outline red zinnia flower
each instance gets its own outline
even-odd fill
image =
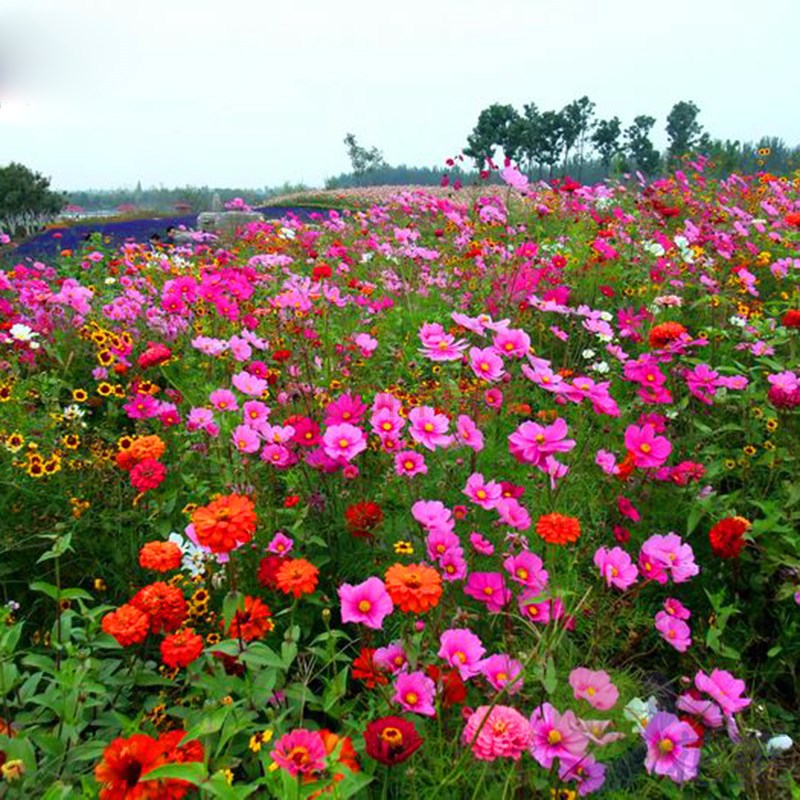
[[[150,618],[146,612],[130,604],[125,604],[115,611],[107,614],[103,617],[101,625],[104,632],[114,637],[120,645],[124,647],[140,643],[146,638],[150,627]]]
[[[650,332],[649,337],[649,343],[651,347],[658,349],[663,348],[673,341],[677,340],[687,332],[686,328],[681,324],[676,322],[664,322],[653,327]]]
[[[148,615],[150,619],[150,629],[152,633],[169,633],[178,629],[187,616],[187,605],[183,593],[178,587],[159,581],[146,586],[136,593],[129,603]]]
[[[709,532],[709,539],[713,553],[721,558],[730,559],[738,557],[745,545],[744,534],[752,525],[746,518],[736,516],[723,519],[713,526]]]
[[[381,507],[376,503],[369,501],[364,501],[349,506],[345,512],[345,519],[347,530],[354,536],[360,538],[371,538],[375,530],[384,520],[384,516]]]
[[[800,328],[800,309],[789,309],[784,315],[782,319],[782,326],[789,328]]]
[[[139,551],[139,563],[142,568],[161,572],[167,572],[179,568],[182,561],[182,552],[179,546],[174,542],[155,541],[147,542]]]
[[[536,532],[545,542],[558,545],[562,545],[577,541],[581,534],[580,523],[576,518],[555,513],[540,516],[536,526]]]
[[[98,796],[103,800],[118,800],[155,797],[155,793],[151,794],[150,789],[157,790],[157,783],[140,779],[149,771],[153,769],[162,752],[157,740],[144,734],[135,734],[127,739],[121,737],[114,740],[104,749],[102,761],[95,767],[95,777],[103,786]]]
[[[370,722],[364,731],[364,735],[367,754],[379,762],[386,765],[393,765],[404,762],[422,745],[423,741],[419,735],[413,723],[399,716],[388,716]]]
[[[282,556],[276,555],[269,555],[264,557],[260,560],[257,575],[257,579],[260,586],[267,589],[278,589],[277,578],[277,572],[286,559]]]
[[[304,558],[297,559],[286,559],[277,570],[276,577],[277,587],[286,594],[292,594],[296,599],[305,594],[313,593],[318,583],[319,569]]]
[[[274,624],[271,619],[271,612],[268,606],[258,598],[247,595],[244,600],[244,609],[236,611],[227,631],[227,636],[231,638],[239,638],[246,643],[262,637],[274,629]]]
[[[169,634],[161,643],[160,648],[164,664],[173,669],[185,667],[197,659],[203,651],[204,644],[203,637],[195,633],[192,628],[185,628],[175,633]]]

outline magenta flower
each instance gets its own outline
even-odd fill
[[[434,451],[438,447],[448,447],[454,438],[446,433],[449,425],[449,419],[443,414],[439,414],[432,408],[427,405],[413,408],[408,417],[411,426],[409,431],[412,439],[429,450]]]
[[[404,450],[395,454],[394,461],[396,475],[404,475],[408,477],[412,477],[419,474],[426,474],[428,470],[423,454],[410,450]]]
[[[724,670],[714,669],[710,676],[699,670],[695,677],[695,685],[698,690],[711,696],[719,705],[725,715],[733,715],[750,705],[751,699],[742,696],[746,688],[744,681],[737,679],[730,673]]]
[[[247,425],[242,424],[236,427],[232,434],[232,441],[237,450],[244,453],[253,453],[259,450],[261,446],[261,441],[259,436],[254,429]]]
[[[489,556],[493,555],[495,549],[493,544],[478,532],[474,531],[470,535],[470,543],[476,553],[480,555]]]
[[[469,353],[469,361],[470,367],[475,375],[479,378],[491,382],[495,382],[503,376],[504,372],[504,365],[502,359],[492,347],[483,349],[475,347],[471,347]]]
[[[584,699],[595,708],[603,711],[610,710],[616,703],[619,697],[619,692],[605,671],[592,671],[583,667],[574,669],[570,674],[569,681],[576,699]]]
[[[352,425],[357,425],[363,417],[368,407],[363,403],[360,395],[353,396],[347,393],[341,395],[334,401],[328,404],[325,409],[325,416],[324,423],[328,427],[345,423]]]
[[[490,510],[495,507],[502,494],[502,488],[499,483],[492,481],[486,482],[483,475],[475,471],[468,479],[465,487],[463,493],[475,503],[486,510]]]
[[[513,695],[519,692],[523,687],[522,666],[520,662],[506,654],[495,654],[483,660],[480,664],[480,671],[494,689],[498,691],[505,689],[508,695]]]
[[[453,547],[446,551],[439,560],[439,565],[442,572],[443,579],[449,581],[460,580],[467,576],[467,563],[464,557],[463,549],[460,547]]]
[[[690,619],[691,613],[681,602],[673,598],[667,598],[664,602],[663,606],[666,613],[676,618],[684,621]]]
[[[588,739],[578,730],[577,721],[572,711],[568,711],[561,715],[550,703],[545,703],[534,710],[530,720],[533,735],[530,746],[531,755],[544,769],[550,769],[555,758],[563,759],[578,758],[584,754],[588,745]]]
[[[529,421],[523,422],[509,437],[509,449],[512,455],[520,462],[533,464],[538,466],[543,465],[546,457],[557,453],[570,451],[575,445],[575,440],[565,438],[568,432],[567,422],[559,417],[550,425],[545,426]]]
[[[412,505],[411,512],[415,520],[428,532],[441,531],[452,532],[455,524],[452,516],[452,512],[440,501],[419,500]]]
[[[303,729],[297,729],[282,736],[275,744],[275,748],[271,751],[270,756],[277,765],[294,777],[301,775],[310,775],[325,769],[326,763],[326,750],[320,732]]]
[[[630,555],[620,547],[615,547],[608,551],[605,547],[600,547],[595,553],[593,561],[600,571],[608,586],[612,586],[621,590],[625,591],[636,582],[638,575],[637,567],[632,562]]]
[[[508,498],[503,497],[496,502],[495,508],[502,523],[514,529],[523,531],[531,528],[531,517],[527,510],[514,497]]]
[[[294,455],[286,446],[279,444],[267,444],[262,450],[260,456],[261,460],[279,469],[283,469],[288,467],[295,463],[296,459]]]
[[[511,598],[511,592],[506,587],[502,574],[497,572],[471,572],[464,588],[464,593],[485,604],[489,613],[499,613]]]
[[[337,590],[341,604],[341,614],[343,622],[359,623],[373,629],[382,629],[384,618],[393,611],[393,603],[381,579],[374,576],[355,586],[345,583]]]
[[[484,446],[484,440],[483,435],[474,422],[468,415],[458,415],[456,429],[456,438],[457,442],[470,448],[476,452],[480,452]]]
[[[718,385],[720,385],[719,378],[719,373],[713,370],[706,363],[701,363],[695,366],[693,370],[685,375],[687,386],[692,395],[706,404],[711,405]]]
[[[635,466],[644,469],[661,467],[669,456],[672,450],[672,445],[665,437],[657,436],[653,426],[648,423],[641,427],[630,425],[626,430],[624,439],[626,448],[633,456]]]
[[[397,641],[385,647],[377,648],[373,655],[373,664],[382,671],[392,674],[399,673],[407,667],[408,661],[401,642]]]
[[[664,535],[653,535],[643,543],[643,549],[647,548],[648,552],[654,554],[661,562],[669,573],[675,583],[681,583],[686,582],[699,573],[699,568],[695,562],[692,548],[688,543],[684,543],[679,535],[672,533]]]
[[[267,551],[271,553],[283,556],[290,552],[294,544],[293,540],[282,532],[277,532],[270,541],[267,546]]]
[[[477,708],[469,718],[461,738],[464,744],[470,746],[476,759],[490,762],[500,758],[509,758],[517,762],[523,753],[530,747],[532,733],[530,725],[523,715],[511,707],[499,705],[490,707],[485,705]]]
[[[484,393],[484,401],[490,408],[497,409],[502,408],[503,400],[503,394],[498,388],[489,388]]]
[[[526,549],[515,555],[507,557],[503,562],[503,566],[510,576],[511,580],[524,586],[531,590],[536,594],[540,593],[546,588],[549,576],[547,571],[543,567],[543,563],[540,557]]]
[[[493,340],[493,347],[495,351],[505,357],[512,357],[521,358],[527,356],[530,348],[530,338],[527,333],[520,329],[509,329],[498,330]]]
[[[690,693],[680,695],[676,702],[676,709],[698,716],[701,720],[704,726],[711,728],[719,728],[723,726],[723,714],[719,706],[711,700],[702,698],[698,692],[692,689]]]
[[[601,788],[605,781],[606,766],[598,761],[590,754],[586,754],[576,759],[563,758],[559,767],[559,780],[564,781],[576,780],[578,788],[578,793],[581,797],[594,792]]]
[[[156,417],[160,412],[160,403],[153,397],[147,394],[137,393],[123,408],[130,419],[146,419]]]
[[[662,585],[667,583],[668,577],[666,569],[667,565],[664,559],[664,554],[655,548],[657,543],[650,542],[653,537],[651,537],[643,543],[640,551],[638,562],[638,569],[644,580],[652,580]]]
[[[442,529],[438,529],[428,533],[426,537],[426,545],[428,557],[435,562],[439,562],[446,553],[455,548],[460,548],[460,539],[452,530]]]
[[[687,623],[682,620],[672,616],[665,611],[659,611],[655,617],[655,626],[664,640],[678,651],[682,653],[686,651],[692,644],[691,631]]]
[[[404,419],[397,413],[387,408],[382,408],[372,414],[370,421],[371,429],[382,439],[388,437],[393,438],[397,438],[400,434],[405,424]]]
[[[620,514],[635,523],[640,521],[641,517],[640,513],[629,499],[622,496],[617,497],[617,507]]]
[[[367,446],[367,439],[362,429],[347,423],[333,425],[327,429],[323,437],[323,448],[326,455],[333,459],[342,459],[349,461],[357,455],[365,450]]]
[[[230,390],[224,389],[218,389],[210,393],[209,400],[213,407],[220,411],[233,411],[238,410],[238,405],[236,397]]]
[[[645,764],[647,772],[666,776],[677,783],[693,779],[697,774],[701,750],[697,746],[697,734],[689,724],[681,721],[669,712],[658,712],[649,720],[643,734],[648,748]]]
[[[451,666],[458,670],[460,676],[464,681],[480,672],[479,664],[485,652],[479,637],[467,629],[448,629],[440,635],[440,648],[437,655]]]
[[[434,700],[435,692],[435,682],[421,671],[408,673],[403,672],[397,675],[394,685],[395,691],[392,702],[399,703],[405,711],[431,717],[435,716]]]

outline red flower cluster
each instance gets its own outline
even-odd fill
[[[143,369],[161,364],[169,360],[172,355],[171,349],[166,345],[159,343],[148,342],[148,346],[145,351],[141,354],[137,360],[138,366]]]
[[[709,539],[713,553],[721,558],[730,559],[737,558],[740,554],[745,545],[744,534],[751,527],[751,523],[745,518],[737,516],[725,518],[713,526],[709,532]]]
[[[202,652],[204,645],[203,638],[191,628],[185,628],[165,637],[160,646],[163,663],[167,666],[174,669],[186,667],[198,658]]]
[[[178,587],[160,581],[145,586],[131,598],[130,604],[146,614],[149,619],[150,631],[155,634],[162,632],[170,633],[178,629],[184,621],[187,615],[187,605],[183,593]]]
[[[782,319],[782,326],[789,328],[795,328],[800,329],[800,309],[789,309],[784,315]]]
[[[141,567],[159,572],[167,572],[179,568],[182,561],[182,552],[180,548],[175,542],[154,541],[145,543],[139,553],[139,563]]]
[[[180,730],[163,734],[157,739],[144,734],[135,734],[127,738],[117,738],[104,750],[102,759],[95,769],[95,777],[102,786],[99,794],[100,800],[123,800],[127,798],[141,800],[164,798],[171,800],[181,800],[193,786],[186,781],[175,779],[147,780],[147,774],[157,768],[168,764],[194,762],[203,762],[205,750],[199,741],[191,741],[181,745],[185,732]]]
[[[156,435],[135,438],[129,447],[121,449],[117,454],[116,459],[117,465],[129,473],[131,484],[136,491],[142,493],[158,487],[163,481],[167,474],[166,468],[159,460],[165,450],[164,442]]]
[[[374,664],[374,657],[375,649],[371,648],[362,648],[358,657],[353,661],[352,670],[352,677],[363,682],[368,689],[374,689],[376,686],[388,684],[388,677]]]
[[[377,528],[384,520],[384,515],[380,506],[376,503],[369,501],[364,501],[349,506],[345,512],[345,522],[348,532],[358,538],[371,538]]]
[[[258,598],[247,595],[244,599],[244,608],[236,611],[227,631],[227,637],[232,638],[238,638],[245,642],[249,642],[262,637],[274,629],[274,624],[271,619],[271,612],[268,606]]]

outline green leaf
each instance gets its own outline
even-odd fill
[[[259,788],[253,785],[241,786],[233,786],[229,785],[225,776],[221,772],[217,772],[201,785],[202,791],[208,795],[220,798],[223,800],[238,800],[248,797]]]
[[[244,607],[244,596],[241,592],[235,591],[231,591],[226,596],[223,602],[223,615],[225,628],[228,629],[237,611],[243,611]]]
[[[188,762],[184,763],[173,763],[162,766],[143,774],[141,779],[146,780],[171,779],[183,780],[188,782],[195,786],[199,785],[205,781],[207,776],[207,771],[205,765],[200,762]]]
[[[58,587],[52,584],[42,581],[37,581],[30,584],[30,589],[37,592],[44,593],[53,600],[57,600],[58,596]]]

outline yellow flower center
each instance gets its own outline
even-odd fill
[[[548,744],[553,745],[559,744],[562,739],[562,736],[560,732],[556,730],[551,730],[548,734]]]
[[[361,600],[358,605],[358,610],[363,613],[369,612],[372,606],[371,602],[367,600]]]

